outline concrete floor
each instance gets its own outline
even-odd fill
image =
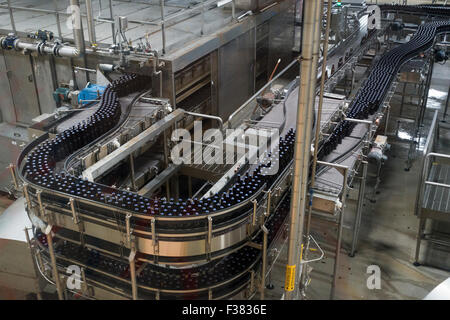
[[[8,196],[1,194],[0,195],[0,216],[14,201],[9,198]]]
[[[377,194],[373,194],[374,179],[368,179],[359,240],[356,256],[352,258],[348,256],[350,249],[353,223],[355,218],[358,184],[354,183],[354,189],[350,192],[345,213],[343,239],[335,299],[422,299],[437,285],[450,276],[450,256],[447,248],[422,242],[421,258],[422,266],[417,267],[413,266],[418,224],[414,211],[418,180],[421,171],[418,153],[409,172],[404,170],[409,146],[405,143],[392,143],[396,139],[391,138],[392,148],[388,155],[389,159],[382,168],[381,181]],[[442,116],[450,82],[450,62],[443,65],[435,65],[427,108],[422,132],[425,137],[435,109],[440,110],[440,120]],[[307,292],[306,299],[329,299],[330,295],[332,270],[334,262],[334,253],[326,252],[325,258],[321,261],[309,264],[312,269],[311,280]],[[336,227],[331,223],[313,217],[312,226],[312,233],[322,247],[332,249],[335,242]],[[274,268],[272,279],[274,290],[265,290],[268,299],[280,299],[283,293],[286,255],[282,253]],[[367,268],[372,265],[380,266],[381,273],[381,289],[368,290],[367,283],[368,276]],[[450,154],[450,132],[441,130],[440,140],[436,151]],[[449,233],[450,226],[440,223],[435,225],[429,224],[429,228]],[[369,175],[376,173],[373,164],[369,169]],[[394,102],[392,113],[398,108]],[[420,144],[425,143],[421,139]]]

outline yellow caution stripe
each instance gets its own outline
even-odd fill
[[[285,288],[286,291],[293,291],[295,286],[295,273],[296,265],[287,265],[286,268]]]

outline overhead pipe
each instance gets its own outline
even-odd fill
[[[75,58],[80,58],[84,56],[86,51],[85,46],[80,12],[78,11],[72,22],[74,42],[76,47],[66,46],[56,42],[51,44],[45,42],[35,43],[26,42],[17,38],[12,40],[12,47],[17,50],[23,50],[37,52],[42,55],[46,54],[50,54],[55,56]],[[11,48],[9,45],[11,35],[6,37],[0,37],[0,44],[2,48]],[[79,7],[79,0],[70,0],[70,5]]]
[[[312,85],[315,89],[316,80],[311,78],[312,72],[311,68],[317,70],[317,59],[313,59],[315,34],[316,30],[321,30],[317,26],[321,22],[317,18],[320,14],[321,1],[313,0],[306,0],[304,3],[304,19],[302,35],[302,52],[300,70],[300,80],[295,148],[294,159],[294,168],[290,214],[290,225],[288,247],[288,252],[286,273],[285,300],[291,300],[296,298],[298,293],[298,288],[295,284],[298,282],[301,269],[300,253],[302,248],[301,244],[303,239],[303,230],[305,211],[306,186],[308,181],[307,169],[303,170],[305,163],[309,163],[310,153],[309,147],[311,142],[307,140],[306,126],[311,128],[311,124],[308,126],[307,119],[312,119],[312,114],[314,107],[314,95],[310,94]]]
[[[57,43],[51,44],[40,42],[42,43],[32,43],[24,41],[19,39],[14,39],[12,47],[17,50],[23,50],[37,52],[42,55],[47,54],[63,57],[70,57],[75,58],[80,56],[80,52],[77,48],[69,46],[64,46]],[[0,41],[1,47],[6,48],[7,37],[0,37]]]

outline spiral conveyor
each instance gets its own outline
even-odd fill
[[[45,134],[26,147],[18,160],[19,178],[23,180],[28,212],[50,226],[56,265],[61,270],[72,264],[83,266],[87,280],[119,289],[128,298],[131,287],[136,286],[139,298],[158,299],[229,299],[253,286],[264,255],[263,246],[269,245],[283,224],[289,212],[289,180],[294,150],[295,130],[290,129],[263,161],[253,166],[244,166],[222,190],[208,198],[174,199],[147,198],[134,193],[87,181],[68,173],[64,170],[71,155],[112,133],[126,120],[129,108],[121,106],[121,98],[142,93],[146,89],[147,77],[127,73],[107,86],[97,110],[93,115],[52,138]],[[401,65],[418,54],[430,48],[439,33],[450,32],[449,19],[422,24],[410,41],[384,54],[372,68],[368,79],[358,92],[347,112],[348,118],[365,119],[379,109]],[[326,156],[347,136],[351,134],[354,124],[344,120],[337,125],[330,136],[322,144],[318,158]],[[382,6],[383,11],[400,10],[449,17],[450,8],[439,6]],[[35,236],[43,253],[41,259],[52,259],[48,241],[49,233],[36,227]],[[276,175],[266,174],[274,164],[281,168]],[[129,264],[130,255],[137,264]],[[265,204],[260,211],[256,203]]]

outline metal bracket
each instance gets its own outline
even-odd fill
[[[76,211],[75,206],[75,202],[74,198],[70,198],[69,200],[69,204],[71,209],[72,215],[72,219],[75,224],[79,224],[80,223],[79,219],[78,214]]]
[[[126,238],[127,246],[130,247],[131,247],[131,236],[132,232],[130,222],[130,220],[132,216],[130,213],[127,213],[126,218]]]
[[[263,243],[262,248],[263,252],[262,253],[262,268],[261,275],[260,294],[261,300],[264,300],[265,288],[266,269],[267,267],[267,257],[268,237],[269,231],[264,224],[263,226],[262,224],[261,229],[263,232]]]
[[[250,286],[249,290],[250,292],[249,297],[252,293],[253,294],[254,289],[255,275],[255,274],[254,270],[251,270],[250,279]]]
[[[159,245],[156,234],[156,219],[153,217],[151,220],[151,228],[152,238],[153,248],[154,262],[157,263],[158,261],[159,249]]]
[[[264,212],[264,216],[267,217],[270,215],[271,207],[271,201],[272,191],[270,190],[267,192],[268,196],[267,200],[266,211]],[[263,221],[264,223],[264,218]]]
[[[23,186],[23,192],[25,195],[26,200],[28,208],[31,210],[32,206],[32,204],[29,196],[28,189],[28,183],[24,183]]]
[[[212,217],[208,216],[207,219],[208,227],[208,231],[206,241],[206,250],[207,260],[210,260],[211,258],[211,253],[212,247],[211,249],[212,235]]]
[[[129,257],[128,257],[130,269],[131,284],[132,290],[132,296],[133,300],[137,300],[138,298],[137,290],[136,275],[136,266],[135,264],[136,252],[133,244],[132,246]]]
[[[71,209],[72,214],[72,218],[74,222],[74,223],[78,225],[78,227],[80,235],[80,241],[83,246],[84,246],[85,241],[84,240],[84,226],[79,217],[78,213],[75,208],[75,200],[74,198],[70,198],[69,200],[69,204]]]
[[[253,201],[252,199],[253,207],[252,222],[252,226],[255,226],[256,224],[256,216],[257,206],[257,202],[255,198]]]
[[[310,235],[309,237],[310,237],[319,251],[320,251],[320,257],[318,258],[313,259],[309,260],[301,260],[300,263],[302,264],[306,264],[317,261],[321,260],[324,256],[324,251],[322,249],[318,244],[316,240]],[[310,250],[312,251],[311,248]]]
[[[38,201],[39,207],[38,213],[39,211],[39,213],[38,217],[43,217],[45,216],[45,212],[44,210],[42,201],[41,196],[42,190],[37,190],[36,193]]]
[[[12,177],[15,188],[17,190],[19,189],[19,185],[18,183],[16,174],[15,169],[15,165],[12,164],[12,162],[9,166],[9,168],[11,172]]]
[[[208,288],[208,300],[213,300],[212,289],[210,288]]]
[[[254,242],[250,242],[249,241],[248,246],[258,249],[258,250],[262,250],[263,249],[261,244],[258,244]]]

